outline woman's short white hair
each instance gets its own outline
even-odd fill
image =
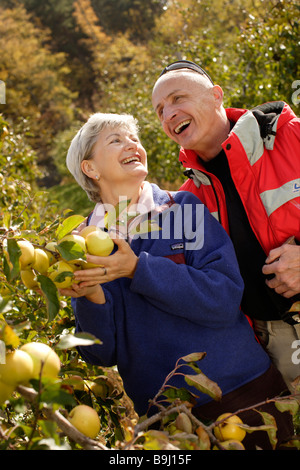
[[[95,113],[89,117],[88,121],[82,126],[73,139],[69,148],[66,159],[66,164],[68,169],[78,183],[86,192],[90,200],[94,202],[100,202],[101,198],[99,193],[99,189],[91,178],[90,178],[82,171],[81,166],[82,161],[91,159],[93,156],[93,150],[101,131],[109,126],[115,129],[116,128],[124,127],[138,135],[139,129],[137,121],[132,115],[125,114]]]

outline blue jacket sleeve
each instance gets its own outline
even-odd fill
[[[89,363],[108,367],[116,365],[116,359],[115,355],[116,351],[116,340],[114,316],[113,300],[111,294],[107,291],[105,291],[106,303],[101,305],[92,303],[84,297],[70,300],[74,311],[76,332],[87,332],[94,335],[100,340],[102,344],[95,344],[91,346],[79,347],[77,348],[84,360]]]
[[[152,304],[170,314],[180,316],[198,324],[212,328],[225,327],[236,321],[237,317],[240,313],[239,308],[244,286],[239,270],[232,242],[226,232],[205,207],[204,214],[204,242],[202,248],[185,251],[186,264],[177,264],[166,258],[152,255],[146,252],[141,252],[135,274],[131,284],[131,291],[142,295]]]

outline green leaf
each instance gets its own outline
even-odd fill
[[[14,239],[7,239],[7,247],[8,259],[6,259],[7,263],[7,266],[10,271],[9,276],[10,279],[7,279],[10,281],[19,275],[20,268],[19,263],[19,259],[21,255],[21,250],[18,245],[16,240]],[[10,264],[11,262],[11,266],[10,268]]]
[[[185,380],[188,384],[189,385],[194,387],[198,390],[208,395],[217,401],[221,400],[222,396],[222,392],[217,383],[209,379],[205,374],[201,373],[200,374],[194,375],[188,375],[190,374],[185,375]]]
[[[265,412],[260,412],[258,411],[262,417],[265,425],[269,428],[265,430],[268,434],[269,439],[272,446],[275,449],[277,441],[276,435],[277,431],[277,426],[275,418],[270,414]]]
[[[69,334],[62,337],[59,342],[56,346],[57,349],[68,349],[73,348],[79,346],[87,346],[95,344],[102,344],[102,343],[99,339],[92,335],[88,333],[80,332],[82,333],[76,333],[75,335]]]
[[[73,241],[67,240],[69,241],[64,241],[58,244],[56,248],[64,260],[68,261],[78,259],[86,259],[85,252],[80,246],[79,244]]]
[[[76,228],[80,225],[79,224],[85,220],[85,217],[84,217],[80,215],[72,215],[64,220],[59,226],[56,232],[56,236],[58,240],[62,239],[65,236],[71,232]]]
[[[275,401],[275,405],[277,409],[281,412],[283,412],[287,411],[294,416],[297,412],[299,409],[299,403],[295,398],[294,400],[290,400],[286,399],[287,400],[281,400]]]
[[[163,396],[167,397],[169,402],[180,399],[182,401],[192,402],[195,395],[194,395],[189,391],[185,388],[167,387],[163,392]]]
[[[48,315],[48,320],[51,321],[55,318],[59,311],[60,307],[58,296],[58,292],[56,287],[52,280],[46,276],[42,275],[38,275],[37,280],[40,284],[41,289],[44,294],[45,294],[46,298],[47,311]]]

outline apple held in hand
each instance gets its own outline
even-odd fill
[[[108,256],[112,251],[114,247],[114,243],[110,237],[108,233],[102,230],[94,230],[86,236],[86,242],[87,252],[92,255],[99,256]]]
[[[95,439],[100,431],[101,425],[99,417],[95,409],[87,405],[79,405],[74,407],[69,414],[68,419],[71,424],[79,431],[83,434],[92,439]]]
[[[48,276],[54,283],[58,288],[66,288],[70,287],[75,282],[73,274],[76,268],[76,267],[69,264],[65,260],[61,260],[51,266],[48,271]]]
[[[0,364],[0,380],[6,384],[16,386],[17,384],[26,383],[32,378],[34,365],[33,366],[33,361],[29,354],[24,351],[18,349],[6,354],[6,360],[5,364]]]
[[[42,377],[46,377],[56,379],[60,371],[61,365],[60,360],[57,354],[46,344],[38,342],[32,342],[22,345],[20,348],[21,351],[25,351],[31,358],[33,362],[33,371],[32,378],[39,378],[42,367]]]
[[[224,419],[228,416],[230,417],[221,423],[214,428],[214,432],[215,436],[219,441],[236,440],[242,442],[246,435],[246,431],[239,426],[239,424],[243,424],[242,420],[238,416],[234,415],[231,416],[231,413],[224,413],[218,417],[217,421],[220,421]]]

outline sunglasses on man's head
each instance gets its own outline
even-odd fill
[[[195,71],[201,74],[201,75],[205,75],[210,81],[213,85],[215,85],[214,84],[210,76],[198,65],[190,61],[184,60],[180,60],[182,61],[177,61],[171,64],[164,68],[162,72],[160,73],[159,78],[167,72],[187,68]]]

